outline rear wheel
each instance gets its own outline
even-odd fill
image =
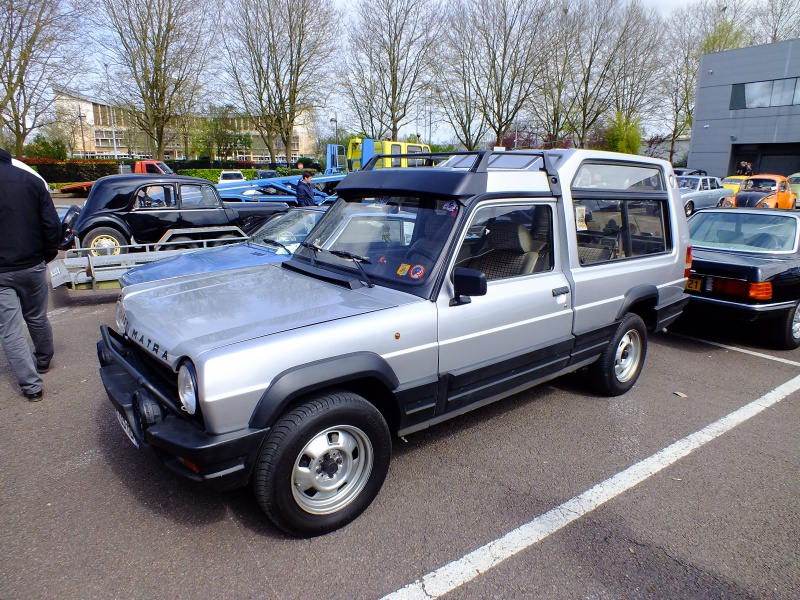
[[[794,349],[800,347],[800,313],[797,303],[786,315],[775,323],[773,337],[774,341],[779,348],[786,349]]]
[[[129,243],[122,234],[115,229],[108,227],[99,227],[89,231],[82,241],[82,247],[90,250],[89,254],[93,256],[114,255],[124,254],[128,252],[128,248],[122,248]]]
[[[254,491],[261,508],[276,525],[288,533],[299,536],[316,536],[338,529],[353,520],[367,508],[379,492],[388,470],[391,452],[391,439],[389,429],[381,413],[361,396],[345,391],[337,391],[320,395],[291,410],[273,428],[257,461],[253,482]]]
[[[630,390],[636,382],[644,366],[647,349],[647,331],[644,323],[638,315],[629,312],[621,322],[613,338],[598,360],[589,367],[589,373],[595,388],[604,395],[615,396],[623,394]]]
[[[158,247],[158,249],[163,250],[190,249],[198,247],[191,238],[184,236],[177,236],[169,239],[167,243]]]

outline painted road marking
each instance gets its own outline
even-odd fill
[[[731,346],[694,337],[675,333],[669,333],[671,335],[685,339],[718,347],[725,349],[742,353],[794,366],[800,367],[800,362],[795,361],[745,349],[739,347]]]
[[[792,379],[750,403],[694,433],[687,436],[505,535],[442,567],[424,576],[419,580],[383,597],[383,600],[427,600],[439,597],[467,583],[523,550],[530,547],[681,459],[711,441],[779,402],[800,388],[800,375]]]

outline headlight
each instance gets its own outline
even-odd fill
[[[732,207],[733,205],[733,200],[731,199],[726,199],[723,204],[724,207]]]
[[[115,316],[115,320],[118,332],[124,336],[126,332],[126,319],[124,306],[122,300],[121,295],[116,304]]]
[[[191,415],[195,414],[197,406],[197,387],[195,370],[190,361],[186,361],[180,365],[178,373],[178,393],[181,404],[182,410]]]

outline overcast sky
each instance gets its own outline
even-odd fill
[[[690,0],[642,0],[643,5],[647,7],[656,7],[662,15],[667,16],[675,9],[684,7],[691,3]]]

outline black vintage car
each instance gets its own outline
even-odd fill
[[[70,238],[62,247],[76,246],[89,249],[96,254],[117,254],[127,252],[126,246],[140,246],[158,243],[169,230],[187,230],[179,236],[170,238],[172,242],[184,242],[189,246],[193,240],[212,239],[232,236],[224,231],[224,227],[239,228],[247,234],[254,230],[275,214],[289,209],[287,203],[277,202],[228,206],[221,201],[218,191],[212,183],[204,179],[174,175],[133,174],[107,176],[96,181],[72,229]]]
[[[793,211],[754,209],[718,209],[698,210],[689,220],[692,249],[692,265],[686,288],[691,297],[684,314],[699,313],[708,318],[727,318],[739,321],[757,321],[763,323],[763,331],[768,342],[783,349],[800,348],[800,247],[800,215]]]

